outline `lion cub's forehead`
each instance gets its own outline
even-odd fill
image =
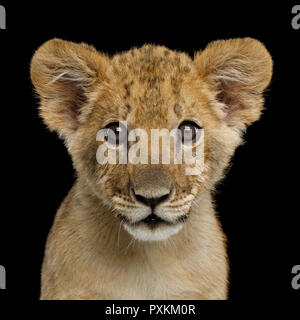
[[[192,65],[192,60],[186,53],[173,51],[163,46],[145,45],[140,48],[134,48],[130,50],[114,56],[112,60],[115,73],[121,76],[125,76],[122,72],[126,71],[130,74],[141,77],[141,81],[145,80],[144,77],[157,75],[157,73],[165,72],[170,73],[184,73],[189,72]]]
[[[146,45],[140,48],[135,48],[129,51],[115,55],[112,59],[112,75],[118,83],[118,87],[122,90],[122,98],[129,108],[132,115],[136,120],[151,122],[151,120],[156,123],[171,116],[171,113],[178,111],[177,107],[183,98],[181,94],[182,85],[185,79],[194,73],[192,60],[187,54],[170,50],[162,46]]]

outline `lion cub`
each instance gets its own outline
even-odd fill
[[[36,91],[40,97],[40,114],[49,129],[57,132],[64,141],[71,156],[77,176],[76,182],[58,210],[54,224],[48,238],[42,270],[41,299],[227,299],[228,267],[224,235],[216,217],[211,194],[216,184],[221,178],[236,148],[242,141],[242,135],[248,125],[259,119],[263,104],[263,92],[270,82],[272,71],[272,58],[262,43],[249,37],[211,42],[203,51],[197,52],[192,60],[187,54],[170,50],[162,46],[146,45],[110,57],[85,44],[77,44],[57,39],[46,42],[36,51],[31,64],[31,78]],[[108,150],[129,150],[132,143],[124,132],[139,128],[150,134],[151,129],[175,129],[190,133],[191,149],[197,148],[196,134],[200,131],[204,140],[203,167],[200,174],[186,174],[187,163],[156,163],[108,162],[100,164],[96,156],[100,146],[105,145]],[[108,130],[104,140],[96,139],[100,129]],[[108,135],[114,133],[114,144],[109,142]],[[143,147],[153,148],[149,140],[149,145],[144,143]]]

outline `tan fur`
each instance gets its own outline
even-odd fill
[[[54,224],[48,238],[43,265],[41,299],[227,299],[228,267],[224,236],[217,219],[211,195],[217,182],[221,179],[237,146],[242,143],[242,134],[248,125],[259,118],[263,105],[262,93],[269,83],[272,75],[272,59],[263,45],[257,40],[246,38],[212,42],[192,60],[188,55],[159,46],[148,45],[109,57],[84,44],[76,44],[56,39],[47,42],[34,54],[31,66],[31,75],[34,86],[41,99],[40,114],[50,129],[56,131],[64,140],[71,155],[77,175],[77,181],[57,212]],[[129,129],[176,128],[184,120],[191,120],[200,124],[205,130],[205,168],[200,176],[185,176],[185,165],[99,165],[96,161],[96,151],[99,144],[96,140],[96,132],[112,121],[128,120]],[[120,211],[129,221],[138,212],[137,203],[130,194],[131,183],[145,194],[158,196],[171,186],[175,186],[175,193],[165,205],[175,215],[187,212],[188,218],[179,232],[165,241],[151,242],[135,240],[123,227],[117,216]]]

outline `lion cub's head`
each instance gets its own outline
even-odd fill
[[[163,240],[180,230],[191,212],[193,201],[205,190],[210,190],[221,177],[236,147],[241,143],[241,135],[247,126],[259,118],[263,104],[262,92],[270,82],[272,71],[272,59],[263,45],[257,40],[245,38],[211,42],[205,50],[196,53],[193,59],[184,53],[172,51],[164,47],[147,45],[110,57],[98,52],[91,46],[54,39],[41,46],[32,59],[31,75],[34,86],[41,99],[40,114],[50,129],[56,131],[63,138],[70,153],[78,176],[111,210],[123,222],[126,230],[136,238],[143,240]],[[193,166],[185,161],[163,161],[164,148],[160,139],[156,140],[151,134],[159,129],[164,129],[160,132],[163,137],[172,131],[176,133],[171,139],[174,143],[170,150],[173,155],[190,149],[193,156],[197,147],[201,146],[202,169],[196,174],[187,174],[187,169]],[[114,156],[113,161],[99,162],[96,154],[102,150],[104,157],[110,151]],[[133,161],[129,161],[129,154],[133,155]]]

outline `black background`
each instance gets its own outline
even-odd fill
[[[274,74],[271,85],[266,92],[266,109],[261,120],[250,127],[245,137],[247,143],[238,149],[227,177],[218,188],[217,205],[223,228],[228,238],[228,249],[230,261],[230,301],[218,304],[218,310],[236,310],[236,306],[245,305],[245,312],[257,310],[260,305],[265,312],[284,310],[289,314],[300,301],[300,291],[291,289],[292,267],[300,262],[299,228],[300,223],[298,203],[299,183],[298,138],[299,117],[300,30],[293,30],[291,24],[293,3],[271,4],[263,8],[261,3],[209,4],[204,1],[163,4],[163,2],[115,3],[109,6],[103,2],[49,2],[37,4],[21,4],[1,1],[7,12],[7,30],[0,30],[0,78],[1,98],[0,102],[1,160],[1,175],[0,264],[5,266],[7,273],[7,290],[0,290],[0,301],[17,301],[33,308],[44,306],[39,301],[40,271],[46,238],[52,224],[56,210],[72,185],[74,178],[70,159],[62,143],[53,133],[49,133],[37,115],[37,100],[34,96],[29,75],[30,60],[35,50],[44,42],[54,37],[92,44],[99,50],[111,54],[147,43],[161,44],[173,49],[185,51],[192,55],[196,50],[203,49],[211,40],[249,36],[261,40],[269,50],[274,60]],[[215,303],[200,303],[200,314],[216,314]],[[98,317],[102,317],[104,312],[99,312]]]

